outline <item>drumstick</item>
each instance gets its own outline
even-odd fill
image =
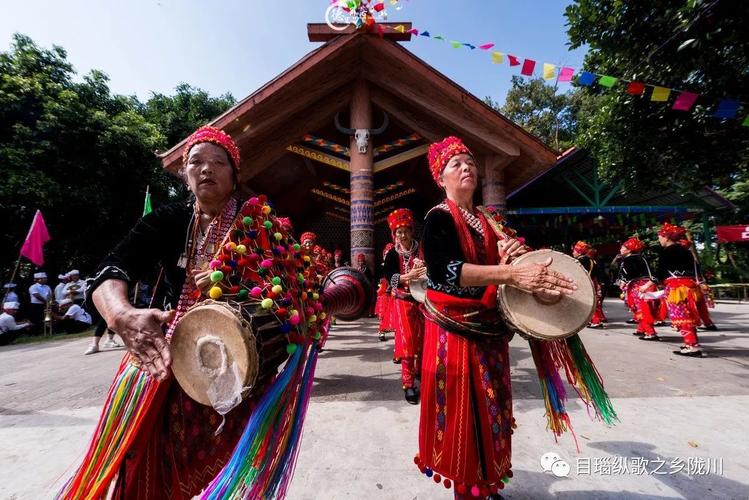
[[[504,230],[504,226],[500,224],[495,220],[493,216],[486,208],[482,206],[478,206],[477,210],[484,215],[488,223],[493,230],[500,241],[507,240],[514,238],[514,234],[509,234]],[[525,244],[521,247],[529,251],[533,249]]]

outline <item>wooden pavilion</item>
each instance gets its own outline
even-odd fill
[[[297,231],[316,230],[323,246],[348,250],[354,263],[356,254],[363,253],[371,266],[378,260],[375,255],[389,240],[385,218],[392,209],[405,206],[414,210],[417,221],[421,221],[425,212],[442,198],[428,172],[426,154],[428,144],[451,134],[461,137],[474,152],[481,167],[482,188],[478,202],[504,209],[507,195],[553,167],[558,157],[556,152],[402,47],[412,35],[388,30],[384,37],[354,29],[353,25],[344,31],[334,31],[325,24],[308,24],[309,41],[323,43],[302,59],[210,123],[231,134],[240,148],[242,159],[240,179],[242,191],[267,194],[280,214],[290,216]],[[175,173],[180,167],[183,141],[161,156],[164,167]],[[361,151],[351,129],[366,129],[372,131]],[[402,23],[407,32],[411,24]]]

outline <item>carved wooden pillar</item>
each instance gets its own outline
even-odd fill
[[[351,136],[350,141],[351,207],[351,265],[357,267],[357,254],[364,254],[369,269],[376,270],[376,262],[374,254],[374,215],[373,184],[373,152],[372,137],[368,140],[366,154],[359,153],[355,138]],[[350,128],[355,129],[372,129],[372,109],[368,84],[365,80],[358,80],[355,85],[350,110]]]
[[[488,155],[484,157],[483,165],[484,173],[482,180],[482,193],[483,205],[489,207],[493,207],[502,214],[506,209],[506,195],[504,179],[505,168],[512,162],[506,159],[496,155]]]

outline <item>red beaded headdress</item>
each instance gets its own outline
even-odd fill
[[[429,145],[428,154],[429,167],[435,182],[438,182],[441,174],[444,168],[453,156],[464,153],[472,155],[470,149],[458,138],[454,136],[445,137],[442,141]]]
[[[686,236],[686,229],[682,227],[674,225],[666,221],[658,232],[658,236],[663,236],[672,241],[676,242]]]
[[[623,243],[623,246],[633,252],[641,252],[646,248],[646,244],[637,238],[633,237]]]
[[[312,241],[314,244],[315,240],[316,242],[317,236],[315,233],[311,232],[305,232],[301,235],[300,240],[303,245],[306,241]]]
[[[277,217],[277,220],[282,228],[289,232],[293,232],[293,225],[290,218],[288,217]]]
[[[405,208],[397,209],[390,213],[387,218],[388,224],[393,235],[397,229],[403,227],[407,227],[414,228],[414,220],[412,210]]]
[[[572,251],[582,255],[587,255],[588,253],[592,248],[589,244],[583,241],[579,241],[573,246]]]
[[[186,164],[189,152],[193,146],[201,143],[210,142],[223,148],[231,159],[233,168],[238,171],[240,163],[240,158],[239,151],[235,143],[231,137],[220,129],[210,126],[204,126],[197,129],[187,140],[182,156],[183,164]]]

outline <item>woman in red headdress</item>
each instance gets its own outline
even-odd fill
[[[659,340],[654,328],[654,308],[658,300],[644,298],[643,293],[653,292],[657,290],[655,279],[645,258],[642,254],[646,247],[645,243],[634,237],[624,242],[620,250],[621,257],[618,280],[622,286],[625,296],[625,302],[632,312],[637,325],[635,334],[646,340]]]
[[[380,321],[378,329],[380,341],[386,341],[386,333],[393,331],[391,309],[392,297],[389,282],[383,275],[378,284],[377,295],[376,314]],[[391,243],[388,243],[383,250],[383,261],[382,266],[384,269],[384,262],[388,252],[395,246]]]
[[[433,178],[445,192],[446,200],[430,210],[426,217],[423,242],[428,276],[426,303],[427,308],[421,390],[422,396],[419,430],[419,453],[414,460],[423,473],[448,488],[454,486],[456,498],[486,496],[497,493],[511,475],[511,437],[513,425],[508,341],[512,337],[496,306],[497,286],[504,283],[530,292],[557,296],[576,287],[569,279],[549,269],[550,263],[512,266],[507,264],[511,258],[524,253],[524,247],[515,239],[504,240],[498,251],[498,240],[483,214],[473,206],[473,196],[478,183],[478,168],[470,151],[459,138],[450,137],[430,146],[428,156]]]
[[[603,293],[598,274],[598,267],[595,258],[596,250],[586,242],[582,241],[578,241],[573,247],[572,254],[587,271],[594,285],[596,292],[596,306],[589,325],[590,328],[603,328],[606,322],[606,318],[604,314],[602,305],[603,301]]]
[[[666,222],[658,232],[658,239],[663,249],[660,256],[658,266],[658,278],[663,283],[668,312],[673,328],[678,330],[684,342],[680,349],[673,352],[679,355],[691,357],[702,357],[702,351],[697,334],[697,326],[700,322],[696,304],[699,291],[695,277],[697,273],[696,262],[691,252],[677,242],[685,237],[686,229]]]
[[[409,289],[410,282],[424,277],[427,273],[421,255],[419,243],[414,237],[415,226],[412,212],[408,209],[403,208],[396,210],[389,214],[387,219],[395,245],[385,256],[384,270],[385,276],[389,281],[393,296],[392,307],[392,319],[396,334],[395,359],[400,359],[401,363],[402,386],[405,394],[405,399],[411,404],[418,404],[418,398],[414,380],[419,376],[421,359],[424,322],[419,305],[411,295]]]
[[[82,464],[60,494],[60,498],[98,498],[106,495],[111,483],[115,482],[112,498],[191,498],[200,493],[227,462],[262,392],[246,400],[226,414],[222,432],[215,434],[223,419],[213,408],[195,403],[169,375],[171,358],[169,340],[177,323],[188,309],[197,302],[203,288],[210,283],[208,264],[236,218],[240,205],[235,197],[240,163],[239,150],[231,138],[221,130],[203,126],[189,137],[183,151],[183,165],[180,173],[194,197],[190,200],[163,206],[144,216],[104,260],[89,283],[87,293],[110,328],[121,336],[128,350],[115,381],[135,375],[144,386],[136,397],[132,413],[124,416],[117,414],[116,399],[105,406],[97,431]],[[133,308],[128,301],[128,282],[133,284],[159,264],[163,270],[164,303],[172,311]],[[114,425],[120,436],[104,451],[101,437]]]

